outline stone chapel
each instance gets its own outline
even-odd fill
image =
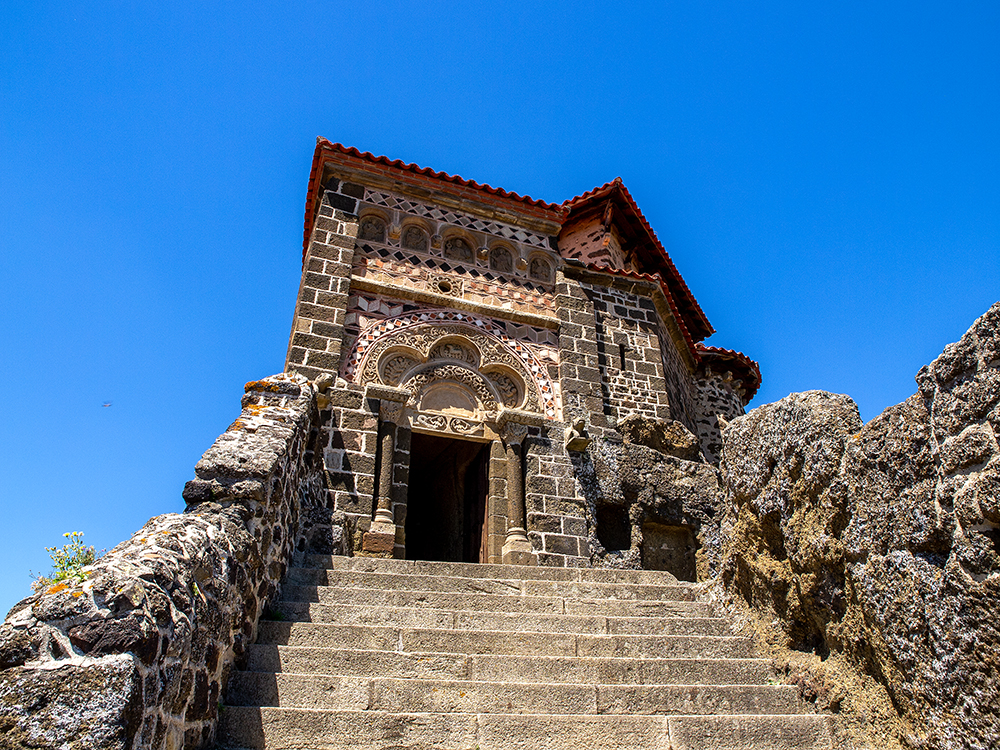
[[[688,460],[716,464],[720,445],[719,420],[741,415],[760,384],[759,366],[742,353],[701,344],[715,330],[620,178],[557,205],[318,139],[306,199],[302,275],[285,367],[318,383],[322,430],[316,453],[322,455],[328,511],[345,554],[430,560],[585,567],[634,546],[646,567],[668,569],[683,580],[693,580],[693,535],[681,522],[650,518],[633,533],[627,510],[597,508],[579,489],[593,471],[586,449],[591,440],[620,444],[627,425],[682,434],[690,441]]]

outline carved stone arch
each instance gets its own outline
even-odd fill
[[[397,386],[412,369],[423,362],[425,358],[423,353],[412,347],[404,345],[398,345],[392,347],[383,353],[377,364],[378,379],[383,385]]]
[[[512,368],[501,364],[491,364],[481,369],[481,374],[492,383],[503,405],[508,408],[524,408],[527,386],[522,375]]]
[[[344,376],[361,384],[374,382],[403,387],[405,382],[439,366],[454,365],[474,374],[490,395],[488,399],[478,387],[475,391],[483,402],[483,408],[491,411],[501,405],[542,413],[550,417],[556,416],[552,393],[553,388],[546,371],[523,344],[506,340],[501,331],[494,332],[489,323],[452,311],[429,311],[381,321],[360,335],[344,369]],[[466,376],[461,380],[471,386]]]
[[[470,416],[483,417],[483,412],[497,413],[502,402],[493,384],[474,368],[456,362],[432,360],[423,367],[419,367],[412,371],[400,385],[411,392],[410,404],[422,411],[434,411],[448,413],[467,412]],[[463,404],[462,395],[473,397]]]

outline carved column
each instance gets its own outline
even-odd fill
[[[396,535],[396,526],[392,509],[393,475],[393,468],[395,460],[395,439],[398,425],[402,422],[404,414],[404,404],[398,401],[382,400],[380,404],[379,444],[380,446],[378,472],[378,496],[374,498],[376,506],[375,514],[369,531],[363,534],[362,550],[366,553],[391,556],[394,550]]]
[[[502,560],[503,564],[528,565],[535,564],[537,560],[526,534],[525,511],[523,442],[528,430],[528,425],[509,421],[503,425],[501,433],[506,447],[507,467],[507,507],[508,525],[505,542],[502,549]]]

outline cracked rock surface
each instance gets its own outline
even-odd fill
[[[862,426],[853,400],[821,391],[795,394],[734,420],[724,431],[722,469],[726,498],[722,534],[724,543],[721,581],[728,590],[777,623],[789,648],[819,655],[840,654],[885,687],[906,728],[903,742],[910,747],[984,750],[995,748],[1000,730],[1000,450],[1000,302],[978,319],[965,335],[917,374],[918,393]]]

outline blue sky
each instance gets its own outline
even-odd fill
[[[0,7],[0,361],[6,393],[0,428],[0,497],[6,520],[0,532],[0,610],[28,593],[28,569],[48,569],[45,545],[62,544],[62,532],[80,530],[98,547],[112,547],[158,513],[182,510],[181,490],[199,456],[237,415],[244,381],[281,371],[298,282],[304,197],[316,135],[557,203],[621,175],[718,331],[707,343],[744,351],[760,363],[765,381],[754,405],[815,387],[854,396],[866,421],[915,391],[913,375],[1000,297],[1000,8],[996,2],[912,3],[688,2],[495,4],[447,3],[54,3],[8,1]]]

